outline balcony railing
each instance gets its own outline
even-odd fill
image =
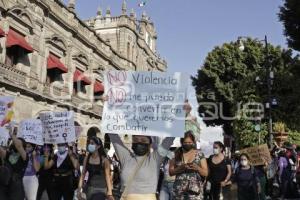
[[[25,85],[26,87],[25,81],[26,83],[26,78],[28,77],[26,73],[21,71],[17,69],[13,66],[8,66],[4,64],[0,64],[0,80],[2,80],[10,82],[15,85],[16,84],[24,87]]]

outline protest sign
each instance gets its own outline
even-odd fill
[[[39,145],[43,145],[44,144],[43,137],[43,131],[42,124],[41,120],[35,119],[25,119],[27,120],[22,120],[20,123],[18,135],[18,137],[23,137],[26,142],[35,144]]]
[[[74,117],[74,113],[71,111],[66,111],[64,112],[54,112],[42,113],[40,114],[40,118],[42,122],[43,127],[44,143],[49,144],[53,144],[70,143],[75,142],[76,138],[75,134]]]
[[[8,129],[7,129],[4,127],[0,127],[0,146],[6,147],[7,145],[8,147],[8,142],[9,138],[10,138]]]
[[[186,94],[188,81],[188,76],[178,73],[145,72],[129,71],[107,71],[104,78],[105,88],[105,95],[108,96],[108,100],[104,104],[101,128],[104,133],[128,134],[133,135],[143,135],[167,137],[168,136],[179,137],[183,136],[185,123],[185,112],[183,108],[184,102],[186,98]]]
[[[2,127],[6,124],[7,124],[12,120],[13,116],[13,107],[14,99],[13,97],[5,96],[0,96],[0,127]]]
[[[240,150],[241,153],[246,153],[250,158],[251,164],[255,166],[260,165],[264,165],[265,163],[266,162],[271,163],[271,157],[267,144],[262,144],[264,145],[255,146],[257,147],[252,147]]]

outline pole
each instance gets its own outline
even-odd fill
[[[267,82],[267,87],[268,111],[268,143],[270,148],[274,147],[273,146],[272,141],[273,141],[272,128],[272,98],[271,94],[272,86],[271,80],[272,82],[270,75],[271,71],[271,67],[269,57],[269,50],[267,36],[265,36],[265,42],[266,58],[265,56],[266,62],[265,60],[266,64]]]

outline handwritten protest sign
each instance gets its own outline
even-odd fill
[[[2,127],[6,124],[7,124],[12,120],[13,116],[13,107],[14,99],[13,97],[5,96],[0,96],[0,127]]]
[[[262,144],[264,145],[255,146],[257,147],[252,147],[240,150],[241,153],[245,153],[249,155],[251,163],[251,164],[255,166],[260,165],[264,165],[265,163],[266,162],[271,163],[271,157],[267,144]]]
[[[0,146],[6,147],[8,145],[8,141],[10,137],[9,134],[8,129],[7,129],[4,127],[0,127]]]
[[[104,104],[101,128],[104,133],[110,133],[138,135],[163,136],[174,136],[172,137],[181,136],[184,132],[185,116],[185,112],[183,109],[184,102],[186,98],[186,93],[188,80],[187,76],[180,73],[142,72],[132,71],[108,71],[105,76],[104,81],[106,90],[104,94],[108,96],[108,100]]]
[[[27,142],[39,145],[43,145],[44,144],[43,137],[43,129],[41,120],[35,119],[25,119],[27,120],[22,120],[20,123],[18,135],[18,137],[22,137]]]
[[[64,112],[54,112],[42,113],[40,114],[40,118],[42,122],[43,127],[44,143],[49,144],[53,144],[70,143],[75,142],[76,139],[75,134],[74,117],[74,113],[71,111],[66,111]]]

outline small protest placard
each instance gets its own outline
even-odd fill
[[[2,127],[7,124],[10,123],[13,117],[13,109],[14,97],[4,96],[0,96],[0,127]]]
[[[39,145],[43,145],[44,144],[43,137],[43,129],[41,120],[37,119],[25,119],[27,120],[22,120],[20,123],[18,135],[18,137],[23,137],[26,142],[35,144]]]
[[[42,113],[40,114],[40,118],[42,122],[43,127],[44,143],[49,144],[54,144],[71,143],[76,141],[75,131],[74,120],[74,115],[73,111],[66,111],[62,112],[52,112]]]
[[[175,137],[180,137],[184,134],[185,118],[185,111],[183,107],[186,96],[188,82],[188,78],[185,74],[177,73],[147,72],[129,71],[107,71],[104,78],[105,88],[105,93],[108,97],[108,99],[104,104],[101,128],[104,133],[128,134],[133,135],[140,135],[159,136],[166,137],[170,136]]]
[[[8,146],[8,141],[10,137],[9,134],[8,130],[4,127],[0,127],[0,146],[4,147]]]
[[[262,165],[266,164],[264,163],[266,162],[271,163],[271,157],[269,149],[267,145],[268,144],[263,144],[258,146],[247,148],[240,150],[241,153],[246,153],[250,158],[251,164],[255,166]]]

